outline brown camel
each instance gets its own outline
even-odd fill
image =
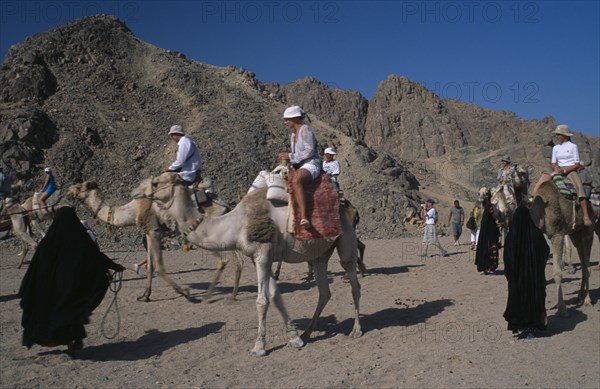
[[[563,297],[562,288],[563,248],[565,235],[569,236],[573,245],[577,250],[582,268],[582,279],[578,298],[579,302],[587,305],[591,304],[589,293],[589,263],[591,250],[593,242],[594,227],[583,225],[583,213],[579,206],[574,214],[574,202],[566,199],[561,195],[553,182],[548,181],[541,184],[536,192],[531,207],[531,213],[533,221],[548,237],[552,243],[553,259],[553,275],[557,288],[558,299],[557,306],[557,313],[561,316],[567,316],[566,306]],[[596,221],[590,206],[588,214]]]
[[[338,250],[341,264],[348,274],[354,303],[354,325],[350,335],[355,338],[362,335],[359,317],[360,285],[356,276],[357,251],[356,234],[344,211],[339,213],[343,232],[339,237],[299,242],[287,233],[288,205],[275,205],[266,198],[267,188],[258,189],[247,194],[237,206],[230,212],[215,218],[204,216],[197,211],[190,197],[190,189],[182,184],[179,177],[172,173],[165,173],[160,176],[145,180],[135,191],[137,196],[146,196],[156,203],[176,222],[178,230],[187,236],[187,240],[209,251],[222,251],[239,250],[254,261],[257,272],[258,290],[256,303],[258,314],[258,336],[250,355],[259,356],[266,355],[265,345],[266,337],[266,320],[268,308],[271,302],[275,305],[282,317],[290,339],[288,345],[298,348],[304,346],[304,341],[298,334],[289,317],[271,269],[272,263],[282,258],[287,262],[294,263],[312,261],[319,293],[318,303],[313,316],[303,336],[306,340],[316,327],[319,316],[329,300],[331,295],[327,278],[327,269],[328,261],[334,250]]]
[[[162,258],[160,224],[165,221],[159,218],[160,210],[147,199],[137,198],[122,206],[111,206],[106,203],[96,182],[86,182],[70,186],[67,195],[81,201],[94,213],[95,217],[117,227],[132,226],[137,226],[145,232],[148,243],[148,261],[147,284],[144,292],[137,300],[148,302],[152,291],[152,276],[155,268],[158,275],[162,278],[178,293],[189,299],[189,289],[181,287],[167,275]],[[234,300],[237,294],[242,265],[241,260],[232,255],[218,255],[217,268],[213,281],[206,294],[211,295],[230,257],[234,257],[236,266],[235,284],[232,296]],[[203,207],[207,214],[214,215],[221,215],[229,210],[228,206],[217,199],[212,198]]]

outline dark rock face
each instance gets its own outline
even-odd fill
[[[12,47],[0,67],[0,164],[20,186],[15,192],[23,200],[41,184],[43,166],[52,166],[61,187],[86,180],[96,180],[109,202],[116,205],[130,201],[130,193],[142,179],[161,173],[164,165],[175,160],[176,146],[167,135],[167,128],[174,124],[183,124],[187,133],[199,146],[205,168],[203,175],[215,179],[217,191],[224,200],[234,202],[243,196],[260,170],[269,170],[278,164],[276,153],[289,150],[289,134],[280,117],[286,106],[298,103],[307,111],[321,147],[335,147],[342,170],[340,181],[345,195],[361,212],[360,235],[372,238],[383,238],[418,233],[417,209],[423,198],[432,196],[449,206],[450,197],[473,201],[477,187],[494,181],[499,158],[507,153],[536,174],[548,164],[554,120],[525,121],[508,112],[498,112],[450,100],[443,100],[420,85],[402,77],[392,75],[382,82],[370,102],[356,92],[333,89],[313,78],[301,79],[286,85],[260,83],[252,72],[233,66],[222,68],[187,59],[184,54],[158,48],[137,39],[123,23],[114,17],[101,15],[74,21],[51,31],[34,36]],[[596,138],[577,134],[574,138],[584,159],[592,161],[591,170],[597,180],[600,163],[600,140]]]
[[[381,82],[370,103],[366,124],[366,134],[365,139],[367,144],[387,151],[404,159],[420,159],[445,155],[449,150],[464,147],[467,143],[460,128],[454,119],[449,114],[443,102],[433,93],[422,86],[403,77],[389,76],[385,81]]]
[[[32,61],[24,60],[24,63],[9,69],[2,76],[0,83],[2,90],[0,94],[0,101],[5,102],[36,101],[41,101],[53,94],[56,89],[56,79],[40,57],[36,56]]]
[[[275,98],[287,105],[300,105],[310,115],[316,116],[344,134],[360,141],[364,141],[366,116],[368,108],[368,101],[359,92],[346,91],[338,89],[332,89],[323,83],[311,77],[307,77],[282,86],[276,83],[266,83],[265,87]]]

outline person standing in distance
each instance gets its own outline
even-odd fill
[[[437,221],[438,217],[437,211],[434,207],[434,200],[428,199],[425,205],[421,205],[421,218],[425,219],[425,228],[422,241],[422,251],[419,257],[427,257],[427,249],[429,245],[434,245],[438,247],[442,256],[445,257],[447,256],[447,252],[443,248],[440,243],[437,235],[436,226]]]

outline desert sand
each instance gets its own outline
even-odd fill
[[[541,388],[552,387],[599,388],[600,382],[599,243],[594,241],[590,285],[593,306],[577,306],[576,299],[581,273],[565,274],[564,287],[570,317],[556,317],[556,296],[550,260],[547,266],[547,300],[549,327],[542,336],[531,339],[514,339],[502,316],[505,307],[507,290],[502,263],[494,276],[476,272],[473,253],[466,244],[455,248],[448,237],[442,237],[442,244],[450,250],[450,257],[442,258],[431,248],[427,259],[417,258],[419,239],[365,240],[367,247],[365,262],[371,273],[362,278],[361,321],[364,335],[357,339],[347,337],[353,324],[351,294],[335,255],[328,266],[332,297],[321,318],[319,328],[302,349],[288,349],[281,318],[273,306],[269,311],[267,357],[258,358],[247,355],[254,343],[257,326],[255,272],[251,261],[245,262],[238,302],[229,300],[233,279],[233,266],[227,269],[215,295],[210,300],[202,296],[212,279],[215,262],[211,255],[198,249],[187,252],[165,251],[167,269],[177,282],[190,288],[194,303],[178,295],[159,277],[154,280],[151,303],[136,302],[146,283],[143,272],[126,271],[114,305],[111,290],[91,317],[84,348],[75,360],[62,352],[63,348],[21,347],[21,314],[17,292],[26,268],[16,270],[16,251],[0,245],[0,384],[2,388],[113,388],[117,387],[140,388],[290,387],[299,388],[326,387],[499,387]],[[289,313],[301,329],[308,323],[317,302],[315,282],[305,282],[306,264],[284,265],[279,286]],[[143,252],[108,253],[129,267],[144,256]]]

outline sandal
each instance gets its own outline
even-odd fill
[[[311,226],[311,224],[309,220],[307,219],[301,219],[300,224],[300,226],[306,228],[310,228]]]

